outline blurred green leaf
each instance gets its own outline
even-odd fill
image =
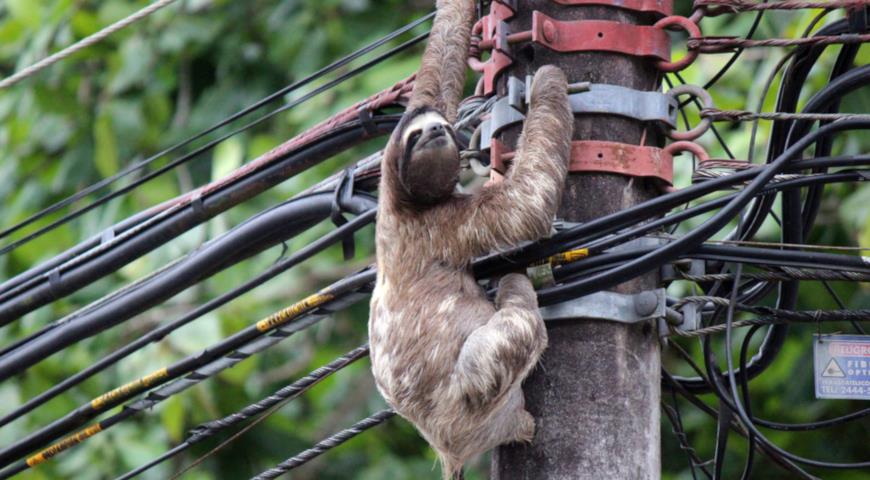
[[[111,118],[108,114],[104,114],[97,117],[94,126],[94,140],[95,144],[94,161],[97,169],[102,176],[109,176],[115,173],[118,169],[118,149],[112,126]]]
[[[170,439],[174,442],[180,442],[185,432],[184,428],[185,424],[185,416],[183,399],[179,396],[173,396],[165,401],[160,414],[161,423]]]

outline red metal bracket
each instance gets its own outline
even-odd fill
[[[689,39],[696,39],[701,37],[701,31],[696,22],[688,18],[679,16],[670,16],[659,20],[652,27],[664,30],[670,27],[679,27],[686,31],[689,35]],[[700,50],[694,49],[689,49],[688,54],[678,61],[671,62],[663,60],[658,62],[656,66],[660,70],[666,72],[674,72],[682,70],[692,63],[698,56]]]
[[[654,13],[664,17],[672,15],[673,11],[673,0],[552,0],[556,3],[568,6],[606,6],[645,13]]]
[[[664,149],[671,156],[686,152],[692,153],[694,155],[702,162],[710,159],[705,149],[701,146],[695,143],[688,141],[677,141],[667,145]]]
[[[565,21],[556,20],[538,11],[534,11],[532,22],[532,40],[558,52],[606,51],[635,56],[652,57],[662,62],[670,62],[670,38],[664,29],[651,26],[625,24],[619,22],[595,20]]]
[[[485,63],[478,58],[469,58],[469,64],[474,70],[483,72],[484,90],[483,94],[488,95],[495,90],[495,83],[499,75],[512,64],[513,60],[509,54],[508,36],[507,27],[504,22],[515,15],[514,10],[505,3],[495,0],[490,4],[490,13],[482,18],[475,26],[475,30],[480,29],[481,39],[479,49],[492,49],[490,57]]]
[[[572,142],[571,159],[569,166],[569,172],[598,172],[611,173],[639,177],[652,177],[660,179],[672,186],[673,180],[673,158],[671,152],[657,147],[641,146],[603,141],[586,140]]]

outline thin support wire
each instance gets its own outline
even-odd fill
[[[150,5],[111,25],[43,59],[0,81],[0,89],[7,88],[27,78],[72,55],[101,41],[116,32],[147,17],[157,11],[175,2],[177,0],[158,0]]]

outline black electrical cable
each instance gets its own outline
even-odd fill
[[[365,128],[358,119],[337,126],[326,134],[288,153],[278,160],[232,183],[207,194],[194,202],[177,207],[168,218],[129,239],[123,244],[107,250],[89,261],[63,272],[59,279],[39,283],[11,298],[5,295],[0,303],[0,324],[6,324],[35,309],[79,289],[93,281],[106,275],[202,222],[316,164],[336,154],[371,138],[372,134],[386,134],[392,131],[401,115],[377,115],[370,120],[369,128]]]
[[[721,262],[740,262],[764,266],[856,271],[870,275],[870,265],[857,257],[837,254],[820,254],[813,252],[799,252],[770,249],[709,244],[704,244],[691,251],[681,252],[678,259],[700,259]],[[567,281],[589,277],[593,273],[608,271],[626,263],[639,256],[654,253],[659,247],[648,246],[627,250],[602,254],[568,264],[553,270],[554,277],[559,281]]]
[[[744,407],[737,390],[738,384],[736,380],[734,367],[732,347],[733,319],[734,305],[733,302],[727,309],[725,338],[725,352],[727,371],[731,396],[737,412],[745,427],[754,435],[758,442],[765,445],[772,450],[792,461],[816,467],[835,469],[854,469],[870,467],[870,461],[847,463],[840,463],[814,460],[793,454],[779,447],[768,440],[757,428]],[[741,267],[739,263],[737,267],[739,274]],[[736,297],[736,290],[732,297]]]
[[[720,70],[709,80],[704,84],[703,89],[707,90],[716,84],[730,69],[738,59],[744,50],[743,48],[738,48]],[[761,22],[765,10],[760,10],[757,13],[750,28],[744,38],[748,40],[752,39]],[[768,0],[764,0],[760,3],[767,3]]]
[[[662,401],[662,408],[672,426],[672,432],[677,439],[680,448],[686,453],[687,461],[693,480],[697,480],[697,476],[696,469],[700,468],[706,478],[711,478],[710,474],[697,456],[696,452],[690,445],[686,434],[681,415],[675,390],[671,390],[671,405],[670,407]]]
[[[150,208],[125,219],[100,233],[33,267],[16,275],[0,284],[0,295],[37,276],[41,275],[102,244],[154,217],[159,211]]]
[[[704,413],[712,418],[716,419],[719,414],[718,410],[708,405],[693,393],[683,388],[681,384],[666,370],[662,368],[663,387],[672,389],[681,395],[694,406]],[[793,473],[802,478],[807,478],[811,480],[817,480],[786,459],[782,458],[762,445],[758,447],[771,459],[784,469]],[[737,422],[732,422],[732,430],[742,436],[746,436],[746,432],[740,430]],[[703,376],[703,372],[698,372],[698,374]]]
[[[796,112],[800,96],[801,87],[805,84],[810,71],[828,46],[822,45],[810,45],[797,47],[792,54],[792,61],[783,76],[782,83],[779,90],[775,112]],[[774,198],[769,197],[755,204],[748,215],[748,221],[742,237],[737,239],[745,239],[755,235],[772,209]],[[775,158],[787,148],[786,137],[791,126],[792,122],[774,122],[770,135],[770,140],[768,148],[768,162]],[[814,36],[831,36],[840,35],[848,32],[848,26],[846,20],[839,20],[820,29]]]
[[[286,258],[282,258],[263,272],[233,289],[203,304],[179,318],[153,330],[106,356],[79,372],[63,380],[25,403],[0,419],[0,427],[14,420],[85,380],[111,366],[149,344],[160,340],[170,333],[209,312],[214,310],[271,279],[283,272],[309,258],[320,251],[369,224],[374,220],[375,210],[371,209],[333,231],[318,239]]]
[[[770,262],[783,262],[782,265],[850,269],[866,270],[870,266],[858,257],[817,252],[799,252],[747,247],[735,247],[712,245],[705,245],[701,248],[680,253],[681,255],[694,254],[702,252],[709,256],[717,256],[722,259],[735,255],[746,261],[754,259]],[[854,181],[865,177],[859,172],[842,172],[815,177],[804,177],[765,186],[765,190],[774,190],[778,187],[782,188],[824,182]],[[732,202],[742,194],[740,192],[692,208],[697,210],[682,211],[657,221],[659,225],[668,223],[668,219],[673,222],[682,221],[688,214],[705,212],[711,205],[715,207]],[[583,271],[588,265],[600,265],[602,254],[560,266],[554,270],[554,274],[573,275]],[[642,224],[631,232],[621,235],[627,238],[639,236],[647,230]],[[657,251],[655,247],[634,249],[630,255],[649,254]],[[610,246],[609,242],[601,242],[596,246],[596,250]],[[622,251],[619,255],[629,255]],[[745,252],[742,256],[739,252]]]
[[[713,217],[679,239],[664,246],[649,254],[603,273],[599,273],[582,280],[546,289],[539,293],[539,299],[544,305],[567,300],[615,285],[641,274],[677,257],[683,251],[692,250],[727,224],[733,217],[770,180],[817,138],[846,130],[865,129],[870,128],[870,121],[859,120],[844,120],[827,125],[797,141],[765,169],[760,172],[732,201]]]
[[[804,112],[825,111],[845,95],[867,84],[870,79],[870,68],[864,67],[842,73],[812,97],[804,107]],[[782,192],[782,243],[803,243],[807,224],[811,220],[804,217],[801,207],[801,198],[799,189],[793,189]],[[758,352],[749,363],[753,368],[762,370],[773,361],[786,339],[788,325],[775,325],[769,329]],[[825,140],[825,135],[811,136],[808,122],[803,122],[806,127],[803,131],[795,132],[790,131],[785,143],[786,152],[796,145],[810,146],[806,138],[812,138],[817,147],[815,154],[821,156],[829,154],[831,148],[819,151],[818,144],[822,141],[828,141],[830,146],[831,140]],[[779,309],[793,309],[798,299],[799,281],[780,282],[776,304]],[[821,131],[840,122],[822,126],[816,132]],[[772,139],[771,146],[776,143]],[[770,150],[775,153],[780,150]]]
[[[300,318],[320,308],[328,308],[329,304],[347,293],[355,292],[369,285],[374,279],[374,272],[364,271],[357,274],[344,278],[315,294],[255,324],[247,326],[204,350],[186,357],[139,379],[117,388],[81,406],[59,419],[0,450],[0,466],[4,467],[29,452],[70,432],[101,413],[109,410],[146,390],[155,388],[193,372],[228,355],[237,355],[239,349],[273,332],[276,327],[295,323]],[[194,374],[190,381],[197,383],[206,377]],[[158,402],[165,399],[166,395],[150,395]],[[126,408],[119,415],[125,415]],[[287,336],[280,335],[279,340]],[[0,472],[0,478],[4,478]],[[235,360],[240,361],[243,357]]]
[[[836,65],[842,72],[835,71],[828,85],[810,98],[805,105],[803,111],[809,113],[829,113],[838,110],[841,98],[847,94],[870,84],[870,65],[848,70],[857,53],[857,48],[842,49]],[[810,231],[821,203],[822,191],[821,187],[810,187],[807,192],[807,197],[803,204],[803,210],[798,210],[800,206],[795,207],[803,222],[800,237],[806,237]],[[793,123],[787,134],[786,144],[790,145],[797,138],[804,136],[811,129],[813,122],[804,121]],[[830,154],[833,144],[833,139],[820,139],[816,142],[815,151],[815,156],[825,156]],[[792,201],[801,204],[799,192],[794,191]],[[824,173],[824,168],[813,169],[813,173]]]
[[[92,262],[66,273],[59,281],[62,285],[55,284],[55,289],[73,290],[121,266],[144,251],[149,251],[177,235],[207,216],[216,214],[237,203],[245,198],[287,178],[287,171],[294,173],[302,170],[359,142],[369,138],[370,134],[357,120],[338,127],[322,137],[290,154],[281,161],[240,180],[237,184],[204,197],[201,203],[184,207],[176,213],[171,222],[167,221],[136,237],[126,244],[105,253]],[[45,347],[44,355],[49,355],[82,338],[89,336],[102,328],[97,323],[91,326],[89,322],[78,321],[71,325],[65,325],[63,335],[56,329],[32,341]],[[41,358],[20,356],[11,351],[0,360],[0,380],[31,365]],[[45,302],[50,300],[51,288],[42,288],[31,291],[31,302],[19,298],[9,304],[0,305],[0,312],[7,314],[33,308],[37,300]],[[398,121],[399,115],[376,116],[371,120],[378,132],[388,133]],[[71,338],[63,338],[68,334],[73,334]],[[110,325],[114,320],[107,319]]]
[[[122,178],[143,168],[168,154],[176,151],[286,95],[346,65],[360,57],[374,50],[434,17],[435,11],[420,18],[355,51],[309,75],[280,89],[235,113],[206,129],[151,156],[143,160],[132,164],[113,175],[97,182],[70,196],[38,212],[13,226],[0,231],[0,238],[4,238],[26,226],[107,186]],[[25,242],[16,242],[0,250],[1,255],[78,216],[115,197],[120,193],[116,192],[96,200],[91,204],[66,216],[60,222],[51,223],[50,228],[42,229],[36,235],[28,236]],[[183,156],[169,164],[173,168],[197,156],[228,137],[223,135],[220,139]],[[232,132],[230,136],[259,123],[298,102],[291,103],[240,129]],[[154,176],[147,176],[145,182]],[[160,172],[166,172],[165,166]],[[140,180],[136,185],[144,183]]]
[[[557,233],[549,238],[505,252],[488,255],[475,263],[474,270],[478,279],[506,273],[518,266],[524,266],[569,248],[585,245],[596,239],[603,237],[644,219],[661,215],[678,206],[708,194],[755,178],[766,166],[759,166],[729,175],[703,181],[680,190],[659,196],[623,210],[587,222]],[[828,161],[842,163],[843,166],[853,166],[864,165],[866,156],[822,158],[817,164],[810,160],[803,160],[795,164],[807,167],[821,165]]]
[[[289,104],[276,110],[268,115],[278,114],[283,109],[285,110],[305,101],[322,92],[327,90],[360,73],[403,50],[412,47],[427,37],[429,33],[424,33],[394,48],[374,59],[344,74],[338,78],[321,86],[309,93]],[[38,282],[46,280],[43,278],[30,278],[31,281],[25,284],[19,283],[14,290],[0,293],[0,302],[3,302],[11,296],[32,290],[34,281]],[[373,118],[371,124],[373,130],[370,134],[384,133],[378,131],[376,123]],[[123,188],[128,189],[134,188],[136,182]],[[159,170],[148,175],[157,175],[163,172]],[[140,182],[147,181],[148,176],[136,181]],[[125,189],[121,189],[112,194],[119,194]],[[0,322],[3,321],[2,313],[0,313]],[[69,265],[63,265],[64,268],[69,268]],[[243,126],[242,130],[248,128]],[[364,126],[369,125],[368,121]],[[166,165],[164,169],[170,166]]]
[[[684,209],[678,212],[601,239],[588,244],[584,244],[591,254],[602,251],[635,238],[669,225],[677,224],[689,218],[695,217],[720,207],[735,197],[737,193],[731,194]],[[863,180],[860,173],[840,175],[835,177],[814,178],[810,177],[766,186],[763,190],[765,192],[778,190],[784,186],[795,184],[804,184],[829,183],[854,180]],[[806,163],[810,165],[829,165],[836,166],[859,165],[870,166],[870,155],[834,157],[820,158],[818,162]],[[807,165],[803,162],[796,162],[795,169],[800,168],[796,165]]]
[[[749,392],[749,388],[748,375],[746,374],[747,354],[751,340],[756,332],[760,330],[760,326],[757,325],[750,328],[745,336],[741,346],[740,355],[740,364],[741,368],[739,376],[741,385],[744,404],[747,404],[747,410],[751,415],[750,406],[751,400]],[[743,471],[740,480],[750,480],[754,462],[755,446],[755,439],[751,432],[748,432],[748,438],[747,453]],[[739,292],[738,280],[738,276],[735,272],[735,278],[734,287]]]
[[[223,354],[207,349],[159,371],[161,375],[175,377],[170,371],[185,375],[178,370],[184,364],[205,363],[184,377],[148,393],[144,398],[124,406],[121,411],[55,443],[37,453],[19,461],[0,472],[0,479],[5,479],[40,463],[80,443],[88,438],[144,411],[149,410],[161,402],[244,360],[250,356],[278,343],[289,336],[314,324],[337,309],[344,308],[357,300],[342,300],[343,296],[364,287],[372,281],[373,275],[364,271],[335,283],[320,292],[334,299],[319,307],[302,303],[295,305],[291,313],[286,309],[263,320],[270,323],[272,330],[265,330],[266,335],[258,335],[246,342],[238,336],[251,328],[246,329],[212,347],[221,350]],[[106,402],[115,400],[114,394],[126,394],[127,390],[122,387],[94,400]],[[276,315],[287,315],[280,324],[276,326],[272,321],[277,320]],[[164,377],[150,376],[150,382]],[[253,327],[258,331],[265,332],[258,326]],[[237,346],[230,345],[235,339]],[[219,358],[209,358],[217,354]]]
[[[11,295],[18,294],[31,289],[35,278],[51,269],[61,267],[70,268],[66,263],[75,258],[80,261],[91,248],[100,244],[102,238],[93,238],[37,266],[22,273],[0,285],[0,303]],[[396,47],[367,63],[318,88],[289,104],[276,110],[269,114],[271,116],[301,103],[324,91],[325,91],[380,62],[400,52],[417,44],[428,36],[426,32]],[[136,215],[139,224],[146,219],[138,217],[154,216],[161,206],[158,206]],[[132,226],[129,220],[125,221],[107,230],[115,234]],[[159,170],[148,175],[158,175],[164,172],[170,165],[168,165]],[[123,188],[130,189],[135,188],[136,182]],[[143,178],[136,181],[142,183],[149,178]],[[21,285],[26,282],[30,282],[25,286]],[[163,204],[171,204],[172,200]],[[8,293],[14,288],[15,292]],[[119,194],[120,190],[114,194]],[[240,129],[244,130],[247,126]],[[122,229],[122,225],[126,227]]]

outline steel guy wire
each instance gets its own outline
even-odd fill
[[[129,26],[145,18],[157,11],[175,2],[177,0],[158,0],[153,3],[130,15],[98,31],[67,47],[27,67],[0,81],[0,89],[5,89],[25,79],[74,54],[99,42],[116,32]]]
[[[192,445],[213,436],[250,418],[262,419],[268,416],[274,407],[279,407],[294,399],[324,379],[368,354],[368,345],[363,345],[348,352],[329,363],[314,370],[304,377],[273,393],[267,397],[223,418],[203,423],[189,431],[188,438],[178,445],[154,460],[121,476],[116,480],[126,480],[137,476],[142,473],[188,449]],[[185,468],[185,471],[201,462],[202,457],[193,464]],[[210,455],[217,450],[212,450],[206,455]],[[220,444],[218,448],[226,444],[225,442]]]
[[[367,430],[383,423],[397,414],[392,410],[383,410],[356,423],[350,427],[334,434],[319,442],[312,447],[280,463],[271,469],[267,470],[252,478],[252,480],[267,480],[276,478],[293,469],[304,464],[327,451],[336,447]]]

